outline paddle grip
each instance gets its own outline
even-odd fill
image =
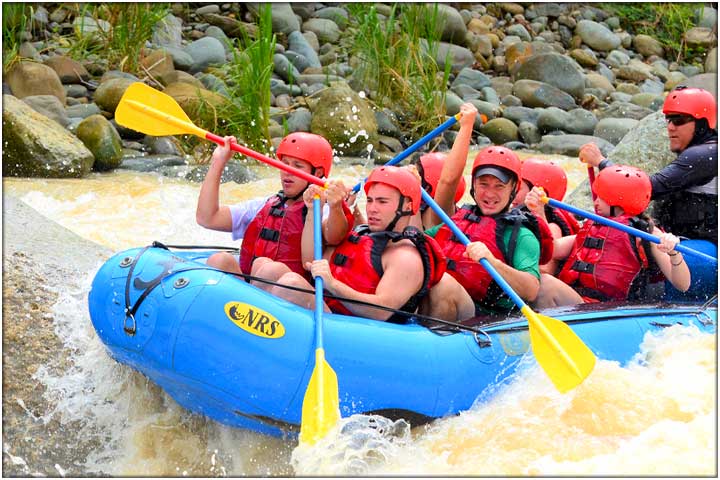
[[[317,177],[288,165],[282,162],[245,147],[234,142],[230,144],[230,148],[234,151],[238,152],[292,174],[308,182],[321,186],[325,186],[326,182]],[[224,138],[206,131],[205,138],[220,145],[224,145]]]
[[[632,235],[657,244],[661,243],[660,238],[647,232],[623,224],[610,219],[578,208],[560,201],[551,198],[547,198],[547,202],[550,206],[562,209],[607,226],[618,229]],[[717,258],[711,256],[680,244],[675,247],[675,250],[689,255],[695,256],[711,263],[717,266]]]
[[[422,198],[434,211],[441,219],[445,225],[449,227],[457,238],[466,246],[471,242],[468,238],[425,190],[421,189]],[[490,263],[487,259],[483,258],[479,260],[481,264],[492,277],[495,281],[511,299],[516,306],[522,310],[526,305],[522,299],[512,288]]]
[[[417,150],[429,141],[457,122],[461,116],[461,114],[456,114],[425,135],[386,163],[385,166],[391,166],[399,163]],[[362,182],[358,182],[352,189],[353,194],[359,191]]]

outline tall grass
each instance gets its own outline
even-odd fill
[[[78,14],[81,21],[88,18],[96,22],[103,21],[107,22],[107,26],[98,28],[91,32],[83,32],[81,28],[76,32],[77,39],[70,51],[71,56],[82,58],[91,53],[98,53],[108,60],[109,67],[127,72],[138,73],[139,65],[146,42],[151,39],[154,26],[166,16],[170,10],[168,3],[100,3],[98,4],[83,4]]]
[[[3,37],[2,44],[3,66],[3,73],[7,73],[19,59],[19,49],[22,41],[21,36],[30,30],[31,26],[30,20],[33,14],[33,6],[23,3],[2,3],[2,21]]]
[[[355,80],[377,94],[375,100],[382,107],[389,107],[395,111],[404,113],[399,120],[404,130],[408,131],[414,139],[445,119],[445,92],[450,70],[449,62],[442,70],[435,60],[441,32],[438,26],[438,7],[434,4],[394,4],[389,17],[382,20],[373,4],[352,3],[347,5],[350,15],[350,28],[354,29],[353,42],[348,48],[361,60],[354,72]]]
[[[223,133],[235,135],[244,144],[259,151],[267,153],[271,150],[269,127],[271,94],[270,81],[273,71],[273,56],[275,52],[276,38],[272,31],[272,15],[270,5],[265,4],[259,8],[258,28],[255,40],[244,32],[238,40],[237,49],[233,49],[233,61],[228,65],[226,74],[230,100],[220,114],[221,121],[220,128]]]
[[[704,5],[700,3],[681,3],[603,3],[598,6],[619,18],[624,29],[631,33],[650,35],[662,43],[670,58],[678,62],[691,61],[694,56],[704,54],[704,48],[690,47],[683,41],[683,34],[695,25],[695,12]]]

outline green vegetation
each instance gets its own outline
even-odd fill
[[[2,3],[2,18],[3,40],[2,44],[3,66],[3,73],[7,73],[19,58],[19,48],[22,41],[22,36],[28,33],[32,25],[30,21],[33,14],[33,8],[31,4],[19,3]]]
[[[271,96],[270,81],[273,71],[273,57],[275,50],[276,38],[272,31],[272,17],[270,5],[266,4],[259,8],[258,31],[254,40],[244,32],[241,38],[237,39],[237,48],[233,50],[233,61],[227,65],[225,73],[228,87],[229,101],[219,115],[222,120],[218,131],[224,135],[235,135],[239,142],[261,152],[269,152],[271,146],[269,129]]]
[[[347,47],[360,61],[354,72],[354,80],[371,92],[379,107],[388,107],[397,112],[405,112],[399,120],[404,130],[410,132],[411,137],[417,138],[445,119],[445,92],[450,70],[448,63],[442,71],[435,60],[441,32],[438,27],[438,9],[436,4],[394,4],[388,18],[382,19],[373,4],[350,3],[346,6],[350,13],[350,29],[356,30],[348,36],[354,42]]]
[[[604,3],[597,6],[619,18],[624,29],[633,34],[646,34],[655,38],[663,44],[669,57],[678,62],[688,62],[698,55],[703,56],[706,49],[695,47],[690,47],[683,41],[683,34],[695,25],[695,11],[702,7],[702,3]]]
[[[107,60],[110,68],[126,71],[133,73],[139,73],[139,63],[144,45],[152,36],[154,26],[167,15],[170,10],[167,3],[100,3],[98,4],[83,4],[76,17],[82,21],[76,31],[77,38],[70,49],[69,54],[77,59],[84,59],[88,54],[95,53],[100,54]]]

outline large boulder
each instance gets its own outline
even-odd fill
[[[91,171],[94,160],[93,155],[80,140],[54,121],[35,111],[22,101],[10,95],[3,95],[3,122],[2,126],[3,142],[3,176],[14,176],[54,178],[79,178]]]
[[[311,125],[311,132],[325,137],[331,144],[336,151],[344,155],[365,156],[378,147],[378,138],[377,123],[372,110],[366,100],[362,98],[345,83],[338,82],[333,84],[320,94],[313,108],[313,113]]]
[[[203,88],[183,82],[176,82],[166,86],[164,93],[172,97],[197,125],[210,130],[216,128],[217,116],[217,112],[226,105],[227,99],[221,95]]]
[[[533,80],[519,80],[514,83],[512,93],[519,98],[520,98],[524,106],[533,107],[549,107],[554,106],[565,110],[575,109],[577,106],[572,96],[565,92],[549,84]]]
[[[606,51],[610,51],[619,47],[621,43],[620,37],[601,24],[590,20],[580,20],[577,24],[575,31],[576,34],[579,35],[583,42],[595,50]]]
[[[467,28],[465,23],[458,10],[449,5],[441,3],[429,3],[426,8],[428,8],[428,15],[431,15],[435,6],[437,6],[437,23],[440,27],[441,31],[441,40],[455,44],[464,45],[467,32]]]
[[[118,133],[110,122],[103,115],[96,114],[85,118],[78,126],[76,132],[77,136],[93,154],[95,158],[95,162],[93,168],[98,171],[107,171],[118,167],[122,160],[122,145],[120,137]]]

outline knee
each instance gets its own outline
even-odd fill
[[[252,275],[273,281],[277,281],[286,274],[291,273],[291,270],[284,263],[273,261],[265,257],[262,257],[255,260],[252,267]]]
[[[239,265],[235,258],[231,254],[224,252],[218,252],[208,257],[207,264],[209,266],[220,269],[226,271],[239,271]]]

